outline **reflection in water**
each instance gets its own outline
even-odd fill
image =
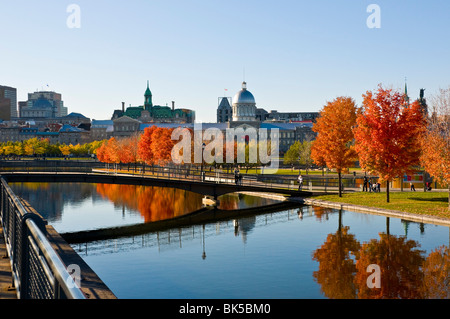
[[[232,210],[243,209],[247,208],[264,206],[280,202],[275,199],[249,195],[241,193],[231,193],[219,196],[219,204],[218,208],[224,210]]]
[[[77,251],[114,292],[120,298],[320,298],[345,299],[450,298],[450,255],[449,228],[327,208],[303,206],[295,209],[249,216],[219,222],[154,232],[142,235],[73,245]],[[94,207],[105,201],[121,209],[125,207],[146,221],[153,221],[176,216],[201,208],[201,196],[187,192],[153,187],[101,184],[86,184],[18,183],[13,190],[29,201],[46,218],[63,218],[65,205],[79,207],[87,200],[94,202]],[[221,209],[235,209],[262,203],[238,193],[220,197]],[[374,273],[367,271],[369,264],[380,268],[380,288],[369,288],[368,281]],[[102,219],[110,219],[111,215],[104,214]],[[73,218],[66,223],[75,223]]]
[[[379,239],[372,239],[361,244],[354,235],[349,233],[350,227],[342,225],[342,211],[339,211],[338,231],[328,235],[324,244],[313,252],[313,259],[319,262],[319,269],[313,273],[314,278],[321,287],[322,293],[327,297],[333,299],[399,299],[450,298],[450,250],[448,246],[442,246],[431,252],[427,257],[424,250],[419,250],[420,245],[417,241],[409,240],[404,236],[397,236],[389,234],[389,217],[386,222],[386,232],[379,233]],[[380,270],[379,277],[380,281],[375,287],[367,282],[377,280],[372,275],[369,265],[377,265]]]
[[[187,191],[173,188],[155,187],[136,185],[97,184],[97,191],[102,197],[111,201],[114,205],[125,206],[129,209],[139,211],[145,222],[152,222],[177,217],[197,210],[202,207],[202,195]]]
[[[202,206],[202,195],[192,192],[174,188],[134,185],[79,183],[10,183],[12,190],[19,196],[27,201],[51,224],[58,223],[58,231],[88,230],[93,228],[112,227],[135,223],[152,222],[178,217],[199,210]],[[267,205],[279,202],[278,200],[238,193],[224,195],[219,197],[219,209],[226,210],[242,209]],[[122,211],[122,218],[113,218],[113,211]],[[104,203],[109,203],[114,206],[114,210],[106,208]]]
[[[30,203],[33,208],[42,215],[41,216],[50,222],[61,220],[64,209],[64,206],[80,207],[86,201],[91,201],[95,204],[102,200],[99,194],[97,194],[95,184],[85,183],[45,183],[41,182],[37,183],[8,183],[14,193]]]

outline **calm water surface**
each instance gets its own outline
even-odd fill
[[[397,219],[346,211],[307,206],[225,221],[150,233],[143,235],[73,245],[73,247],[119,298],[356,298],[450,298],[449,277],[448,270],[450,266],[449,251],[450,232],[448,227],[410,222]],[[50,184],[19,183],[10,185],[16,193],[29,201],[60,233],[154,221],[181,215],[201,208],[201,196],[190,192],[152,187],[96,184]],[[274,202],[240,194],[233,194],[221,199],[224,210],[262,205]],[[371,264],[379,265],[381,272],[381,289],[367,288],[367,267]]]

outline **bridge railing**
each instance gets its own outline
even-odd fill
[[[12,281],[19,299],[85,299],[84,295],[66,268],[46,237],[45,222],[38,214],[28,211],[9,187],[5,180],[1,177],[0,190],[0,215],[8,254],[10,259],[12,274]]]
[[[95,172],[102,172],[108,174],[118,174],[122,173],[136,175],[168,179],[177,179],[218,183],[235,184],[246,186],[259,186],[267,188],[276,188],[292,190],[298,189],[297,175],[278,175],[256,174],[243,174],[241,179],[236,180],[232,169],[223,169],[217,170],[212,167],[207,167],[202,170],[201,167],[194,166],[190,167],[183,166],[177,167],[141,166],[143,165],[133,166],[108,164],[103,168],[98,170],[94,169]],[[338,190],[338,176],[325,176],[303,175],[303,190],[317,190],[321,191]],[[342,177],[342,186],[344,190],[352,188],[359,189],[362,184],[362,178],[352,177]]]
[[[236,184],[247,186],[259,186],[267,188],[276,188],[293,190],[298,189],[297,175],[246,174],[246,168],[241,168],[242,179],[236,181],[234,174],[234,167],[229,165],[219,169],[211,165],[194,165],[190,164],[180,165],[169,164],[168,166],[163,167],[155,165],[151,166],[143,163],[129,163],[107,164],[92,160],[88,161],[68,160],[30,160],[14,161],[9,160],[5,161],[0,161],[0,172],[25,172],[29,173],[36,172],[69,172],[88,173],[93,172],[111,174],[118,174],[122,173],[136,175],[168,179],[179,179],[191,181],[201,181],[217,183]],[[311,190],[326,191],[338,189],[338,180],[337,175],[322,176],[305,174],[303,177],[303,190]],[[344,189],[352,188],[357,189],[361,187],[362,183],[362,178],[352,177],[347,176],[342,179]]]

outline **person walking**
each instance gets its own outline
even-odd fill
[[[364,176],[363,185],[363,192],[367,192],[368,182],[367,176]]]
[[[303,186],[303,179],[301,173],[298,177],[299,186],[298,190],[301,191]]]
[[[412,191],[416,191],[415,188],[414,184],[411,182],[410,183],[410,190]]]

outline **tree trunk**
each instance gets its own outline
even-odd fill
[[[341,171],[338,171],[338,185],[339,193],[339,197],[342,197],[341,181]]]
[[[386,187],[387,199],[387,203],[391,202],[390,201],[389,196],[389,180],[387,180],[386,183]]]

